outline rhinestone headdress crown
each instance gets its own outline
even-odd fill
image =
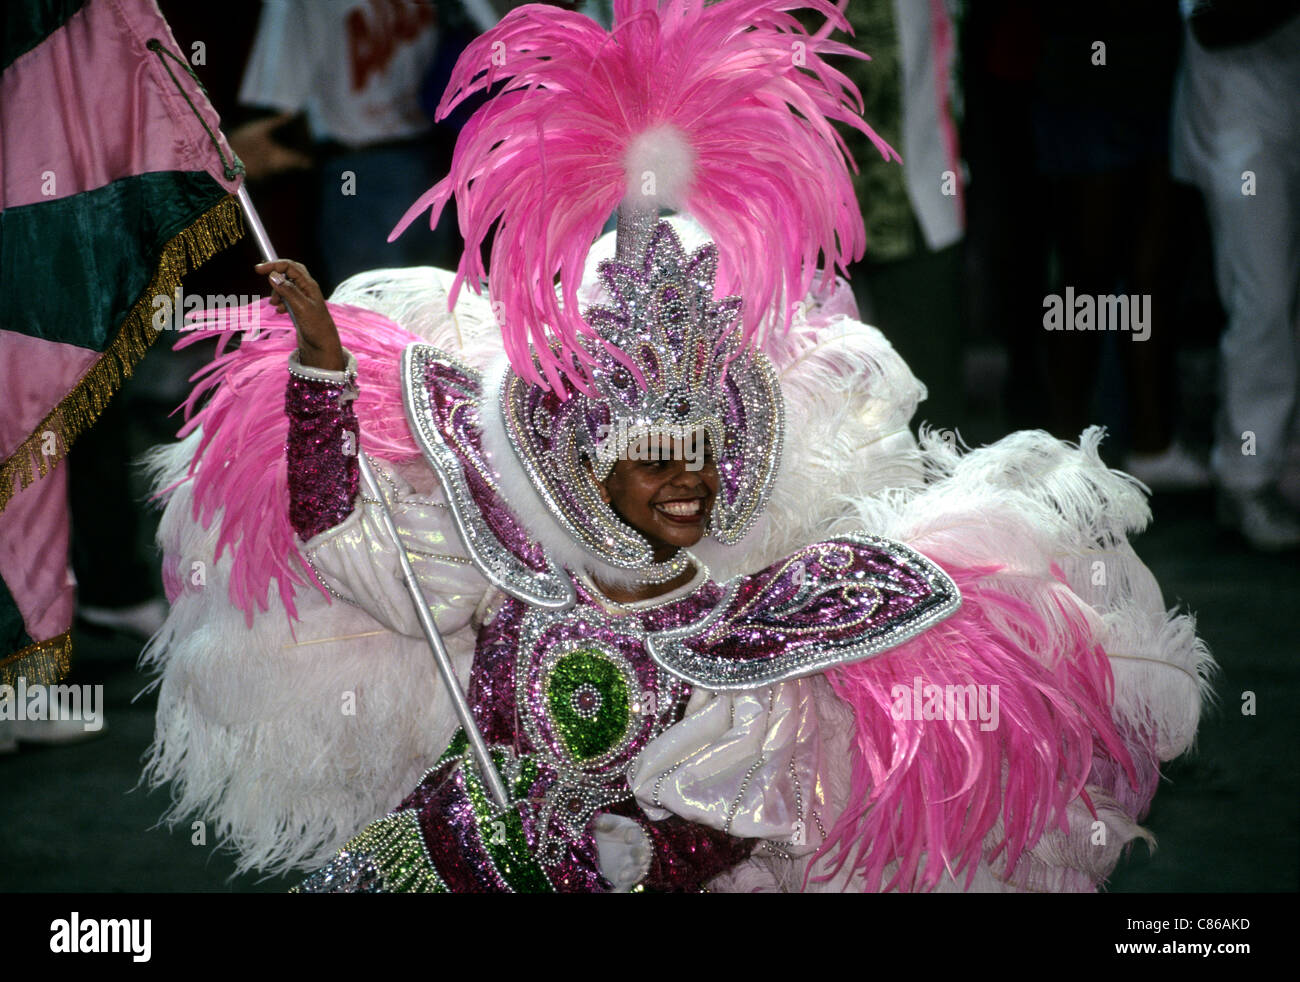
[[[641,229],[629,248],[621,226],[618,255],[597,267],[607,302],[586,309],[583,320],[598,334],[586,346],[595,363],[588,369],[595,397],[572,389],[566,400],[523,379],[509,369],[501,390],[502,416],[511,445],[551,514],[570,536],[598,559],[622,569],[636,570],[645,582],[663,582],[681,573],[688,559],[680,552],[669,562],[655,563],[650,543],[603,502],[586,469],[589,461],[597,479],[606,477],[630,440],[649,435],[683,436],[691,432],[708,434],[719,475],[719,489],[709,521],[709,533],[726,545],[742,539],[762,510],[779,465],[783,430],[783,405],[777,376],[766,356],[753,349],[741,351],[735,328],[741,309],[741,297],[713,298],[717,268],[717,248],[710,242],[688,255],[670,223],[658,221]]]

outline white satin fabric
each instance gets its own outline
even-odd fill
[[[400,535],[440,633],[449,636],[467,627],[490,586],[468,558],[441,490],[422,494],[387,467],[371,459]],[[303,550],[315,570],[336,595],[361,607],[390,630],[413,637],[424,637],[402,577],[396,546],[384,528],[377,502],[362,492],[357,506],[343,522],[306,542]]]
[[[596,815],[593,821],[593,834],[596,844],[600,872],[613,884],[613,892],[620,893],[628,892],[648,874],[653,857],[653,848],[647,835],[636,821],[626,817],[604,813]]]
[[[825,814],[822,788],[817,778],[820,751],[812,684],[804,678],[753,691],[712,693],[696,690],[684,719],[648,744],[629,770],[629,782],[639,804],[652,819],[662,819],[670,813],[745,838],[769,839],[780,844],[783,850],[797,855],[821,844],[814,813]]]

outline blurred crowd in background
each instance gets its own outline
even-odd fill
[[[843,68],[863,92],[866,120],[903,155],[904,165],[884,163],[864,139],[844,133],[859,166],[858,193],[868,232],[868,254],[850,271],[863,319],[883,330],[930,390],[917,418],[976,446],[1017,428],[1041,428],[1072,440],[1091,422],[1107,425],[1106,459],[1163,493],[1213,493],[1223,547],[1276,551],[1300,547],[1295,451],[1300,249],[1300,0],[1059,4],[1024,0],[851,0],[846,12],[868,61],[844,60]],[[496,0],[284,0],[217,6],[160,0],[160,7],[216,105],[279,255],[305,261],[327,294],[347,276],[369,268],[414,265],[456,266],[460,245],[452,213],[433,232],[420,223],[391,245],[386,236],[410,204],[444,173],[471,104],[438,123],[431,118],[459,53],[515,4]],[[164,335],[119,397],[71,454],[74,561],[83,620],[148,635],[166,613],[151,540],[156,521],[129,462],[149,445],[173,438],[189,376],[211,355],[202,344],[174,353]],[[253,247],[247,241],[186,278],[189,294],[260,294]],[[566,4],[609,24],[610,3]]]

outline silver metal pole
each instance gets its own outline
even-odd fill
[[[480,773],[498,807],[505,810],[509,805],[508,795],[498,772],[492,761],[487,745],[473,718],[471,710],[455,676],[453,665],[419,585],[407,551],[401,541],[390,508],[366,455],[358,450],[358,461],[363,479],[380,504],[379,513],[386,532],[398,546],[397,553],[404,581],[423,631],[479,766]]]
[[[358,447],[357,456],[362,480],[379,504],[380,518],[386,532],[397,546],[397,553],[404,581],[423,632],[433,654],[434,660],[474,754],[481,775],[495,804],[503,810],[510,806],[505,786],[492,760],[486,743],[474,720],[468,703],[455,675],[454,667],[423,595],[406,549],[401,540],[387,500],[365,454]],[[237,196],[264,262],[276,258],[265,229],[242,183]]]

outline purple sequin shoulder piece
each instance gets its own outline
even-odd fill
[[[353,406],[356,389],[354,384],[312,380],[291,373],[287,384],[285,410],[290,422],[286,450],[291,524],[301,539],[307,540],[341,523],[351,513],[359,484],[359,468],[357,460],[359,425]]]
[[[402,361],[402,383],[407,412],[417,444],[441,480],[459,534],[477,567],[497,588],[532,605],[552,610],[569,608],[576,598],[570,578],[530,535],[505,502],[496,475],[482,450],[479,409],[482,396],[481,374],[430,345],[416,343],[404,350]]]
[[[682,679],[711,690],[738,690],[773,684],[872,656],[895,647],[954,613],[961,604],[960,592],[950,576],[937,564],[899,542],[856,532],[811,545],[755,574],[738,577],[725,584],[725,594],[707,619],[651,635],[647,642],[654,661]]]

